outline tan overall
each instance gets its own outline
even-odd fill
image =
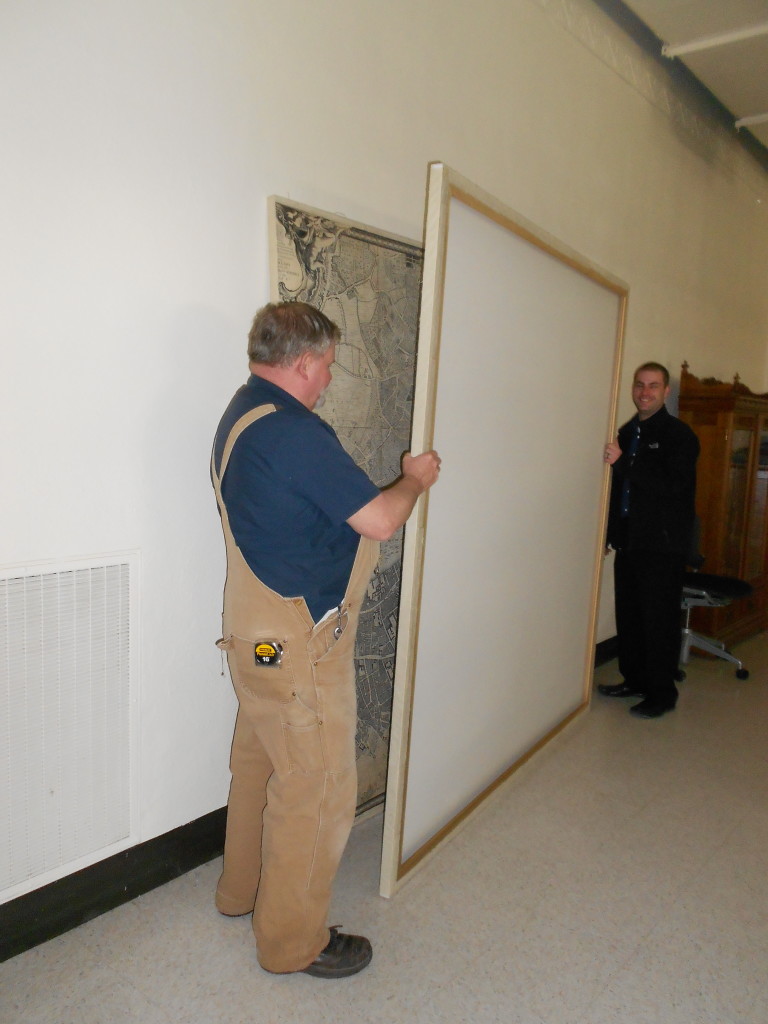
[[[354,665],[354,643],[361,604],[379,553],[379,544],[362,537],[340,611],[316,626],[303,597],[283,598],[260,581],[249,568],[232,535],[219,486],[235,443],[244,429],[260,417],[276,410],[274,405],[262,405],[236,422],[223,451],[219,477],[212,473],[223,526],[227,555],[227,577],[224,594],[223,637],[217,644],[225,650],[239,706],[230,761],[231,777],[223,871],[216,893],[216,907],[228,916],[252,913],[259,963],[267,970],[281,973],[301,970],[314,960],[329,940],[327,916],[332,884],[354,819],[357,791],[355,740],[357,716]],[[279,663],[256,664],[257,646],[262,643],[278,648]]]

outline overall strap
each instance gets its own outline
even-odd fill
[[[276,411],[277,407],[273,404],[264,404],[251,410],[235,422],[226,441],[222,456],[218,476],[216,473],[214,455],[213,451],[211,457],[211,475],[217,495],[220,498],[220,486],[230,457],[235,444],[244,430],[259,419],[268,414]]]

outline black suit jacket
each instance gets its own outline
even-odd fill
[[[689,554],[695,511],[696,464],[700,448],[698,439],[689,426],[670,414],[663,406],[659,411],[647,420],[641,421],[635,416],[620,428],[618,436],[623,455],[613,464],[607,540],[610,547],[653,551],[681,555]],[[620,514],[623,483],[629,481],[630,497],[628,522],[622,524]],[[633,430],[640,422],[640,438],[637,453],[631,461],[627,455]]]

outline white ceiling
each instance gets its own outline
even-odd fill
[[[764,146],[768,147],[768,0],[625,0],[626,6],[643,21],[665,45],[664,52],[669,48],[686,66],[733,115],[735,121],[763,116],[764,120],[742,126],[738,130],[751,132]],[[686,44],[700,44],[676,55],[675,49]]]

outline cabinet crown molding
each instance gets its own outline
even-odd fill
[[[735,372],[733,382],[725,382],[713,377],[699,378],[690,372],[688,362],[684,361],[681,367],[681,376],[680,391],[681,395],[696,392],[700,393],[705,392],[713,395],[730,396],[745,396],[759,399],[768,400],[768,392],[760,393],[755,393],[741,381],[739,374]]]

